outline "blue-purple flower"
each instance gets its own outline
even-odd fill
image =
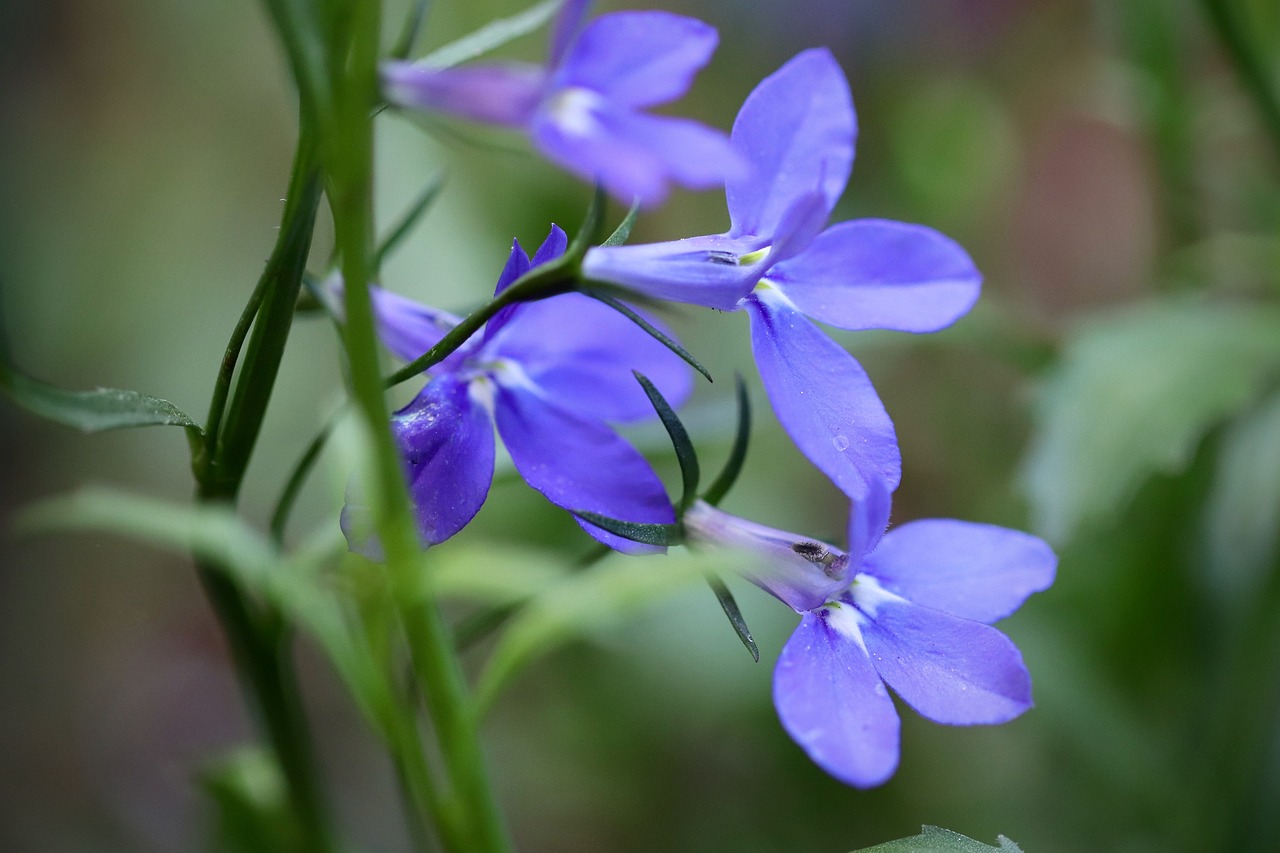
[[[670,400],[683,400],[691,390],[691,372],[677,356],[629,320],[598,301],[577,293],[505,307],[464,345],[428,371],[429,381],[415,399],[392,417],[392,428],[402,456],[424,541],[429,545],[446,540],[465,526],[479,510],[488,493],[494,469],[495,425],[520,475],[556,505],[577,510],[587,509],[609,517],[660,523],[674,522],[674,512],[661,483],[645,459],[605,423],[653,416],[652,406],[632,375],[633,368],[647,374]],[[422,355],[459,322],[458,318],[377,288],[372,293],[380,337],[392,352],[408,361]],[[531,261],[516,242],[497,284],[498,293],[531,268],[563,255],[567,243],[564,232],[556,226]],[[354,505],[344,511],[344,528],[354,550],[374,551],[357,528]],[[651,550],[580,522],[597,539],[626,552]]]
[[[846,221],[822,230],[846,184],[852,166],[856,121],[849,89],[840,68],[827,50],[815,49],[801,53],[760,84],[746,100],[734,124],[730,143],[752,168],[727,180],[726,193],[731,226],[727,233],[656,244],[592,248],[583,259],[586,277],[619,284],[645,295],[726,310],[747,309],[751,320],[754,355],[776,416],[803,453],[855,501],[864,499],[876,481],[894,488],[900,479],[900,459],[893,426],[861,365],[811,323],[809,317],[847,330],[890,329],[913,332],[932,332],[951,324],[969,309],[979,294],[981,277],[964,249],[928,227],[875,219]]]
[[[626,204],[635,199],[647,206],[662,202],[672,181],[696,189],[716,187],[742,166],[724,134],[689,120],[648,114],[643,110],[678,99],[687,91],[696,73],[708,62],[719,40],[715,28],[695,19],[658,11],[619,12],[603,15],[576,32],[587,3],[569,2],[558,23],[547,67],[512,63],[439,68],[420,63],[388,62],[382,66],[383,88],[389,100],[404,106],[445,112],[478,121],[525,131],[539,151],[562,167],[590,181],[597,181]]]
[[[1028,596],[1053,584],[1056,556],[1042,540],[1014,530],[954,520],[933,519],[908,522],[883,534],[889,508],[888,493],[876,488],[868,502],[855,506],[849,525],[849,551],[733,517],[700,502],[683,519],[691,542],[733,547],[755,555],[745,562],[747,577],[801,614],[803,619],[779,656],[774,675],[774,703],[784,728],[820,767],[840,780],[862,788],[882,784],[895,773],[899,754],[899,719],[885,684],[921,715],[935,722],[956,725],[995,724],[1011,720],[1032,706],[1030,678],[1014,643],[989,624],[1014,612]]]

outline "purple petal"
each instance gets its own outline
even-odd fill
[[[513,241],[513,246],[507,262],[497,282],[494,295],[498,295],[531,269],[563,255],[568,243],[567,234],[557,225],[553,224],[550,231],[531,261],[517,240]],[[482,340],[488,342],[514,318],[529,303],[517,303],[500,309],[486,324]]]
[[[743,576],[800,613],[818,608],[848,587],[852,574],[849,570],[850,561],[839,550],[819,541],[760,525],[719,510],[702,501],[696,501],[684,516],[685,527],[691,544],[709,544],[738,551],[743,555],[736,568]]]
[[[413,402],[392,417],[392,430],[400,451],[423,538],[429,544],[442,542],[461,530],[479,510],[485,499],[492,479],[494,456],[493,425],[485,408],[470,399],[469,383],[447,374],[430,382]]]
[[[674,407],[683,402],[692,390],[692,372],[681,359],[623,315],[600,302],[580,294],[571,293],[518,306],[517,312],[486,349],[486,355],[513,360],[549,400],[578,414],[598,420],[632,420],[654,417],[654,409],[631,371],[637,370],[650,378]],[[648,318],[657,328],[664,328],[658,321]]]
[[[657,476],[642,456],[601,421],[579,417],[542,398],[538,390],[517,384],[498,385],[495,412],[498,429],[516,467],[527,482],[554,503],[570,510],[586,510],[624,521],[673,523],[674,511]],[[612,547],[628,553],[654,552],[652,547],[639,545],[580,522],[591,535]]]
[[[865,500],[874,488],[895,489],[900,479],[901,463],[893,425],[864,370],[852,357],[803,316],[764,289],[745,301],[751,317],[753,350],[763,383],[778,420],[803,454],[854,501]]]
[[[760,239],[732,239],[720,234],[661,243],[590,248],[584,257],[583,273],[586,278],[616,284],[655,299],[689,303],[722,310],[733,310],[751,291],[759,277],[759,266],[739,266],[738,257],[762,248]]]
[[[590,181],[598,181],[615,197],[630,204],[634,199],[645,206],[655,206],[665,199],[670,181],[698,190],[720,185],[726,178],[744,167],[722,133],[692,121],[635,112],[581,90],[571,90],[556,98],[550,99],[536,115],[530,131],[536,148],[562,167]]]
[[[936,722],[955,725],[996,724],[1015,718],[1032,706],[1030,679],[1017,648],[1005,635],[988,625],[920,606],[882,591],[874,579],[864,575],[856,579],[850,594],[855,605],[868,618],[862,625],[862,637],[880,676],[918,713]]]
[[[855,567],[859,566],[881,541],[887,527],[891,510],[891,488],[881,480],[873,480],[864,499],[852,503],[847,535],[850,562]]]
[[[431,308],[415,301],[378,287],[370,287],[370,293],[379,337],[389,350],[405,361],[412,361],[425,353],[460,322],[459,318],[447,312]],[[445,363],[459,359],[461,351],[455,351]]]
[[[531,265],[529,258],[517,239],[512,241],[512,246],[507,260],[496,283],[494,292],[495,296],[502,292],[530,269]]]
[[[821,231],[826,223],[829,213],[825,198],[819,191],[799,194],[783,214],[779,222],[768,254],[761,266],[762,273],[798,254],[802,253]]]
[[[552,224],[550,231],[531,259],[530,268],[535,268],[562,256],[566,251],[568,244],[568,237],[564,230],[556,224]]]
[[[684,95],[699,70],[708,62],[718,43],[718,35],[713,27],[696,19],[658,11],[630,11],[603,15],[589,24],[569,47],[554,75],[555,87],[584,87],[606,95],[612,101],[631,107],[645,107],[668,102]]]
[[[559,65],[565,52],[579,32],[583,20],[589,8],[592,4],[592,0],[564,0],[553,24],[548,63],[551,68]]]
[[[802,52],[760,83],[744,102],[732,129],[731,142],[753,169],[749,174],[728,179],[727,196],[733,235],[774,235],[785,211],[800,194],[820,189],[825,199],[828,215],[843,191],[852,166],[856,124],[851,96],[841,68],[825,48]]]
[[[1034,536],[1007,528],[948,519],[927,519],[900,525],[888,533],[865,561],[863,570],[875,576],[885,588],[917,604],[988,624],[1011,614],[1033,593],[1047,589],[1054,581],[1057,557],[1045,543]]]
[[[467,66],[442,69],[403,61],[388,61],[381,65],[382,88],[387,99],[402,106],[442,112],[472,120],[514,128],[526,127],[544,96],[547,72],[536,66],[520,64]]]
[[[813,318],[848,330],[889,329],[912,332],[934,332],[951,324],[969,310],[978,297],[982,278],[967,253],[954,241],[927,227],[883,220],[866,219],[840,223],[824,231],[803,252],[776,265],[768,274],[798,308]]]
[[[778,659],[773,682],[774,703],[783,726],[818,766],[845,783],[864,788],[882,784],[892,776],[898,764],[900,722],[889,695],[856,638],[857,624],[839,626],[835,623],[845,618],[840,609],[826,608],[805,615]],[[855,634],[851,637],[842,626]]]

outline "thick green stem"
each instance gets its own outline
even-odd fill
[[[368,284],[373,272],[374,252],[372,204],[373,110],[376,100],[376,66],[381,4],[368,2],[353,5],[347,25],[351,38],[341,87],[336,92],[334,122],[326,137],[325,161],[331,178],[330,198],[344,283],[345,325],[344,338],[350,370],[353,398],[373,437],[375,478],[370,487],[378,534],[386,555],[391,590],[410,649],[414,672],[424,693],[438,739],[448,786],[441,797],[447,814],[440,822],[442,831],[456,819],[466,838],[444,838],[452,848],[481,852],[510,850],[488,781],[473,709],[452,642],[436,600],[429,593],[424,597],[417,575],[421,566],[421,550],[395,444],[392,439],[378,362],[373,313]]]

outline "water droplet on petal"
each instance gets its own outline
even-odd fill
[[[846,436],[842,435],[836,435],[833,439],[833,444],[836,450],[842,452],[848,449],[850,442]]]

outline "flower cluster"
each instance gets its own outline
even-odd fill
[[[531,260],[516,243],[496,286],[495,297],[531,270],[562,258],[577,291],[503,307],[475,335],[427,369],[427,385],[392,422],[426,545],[441,542],[459,532],[483,505],[493,472],[495,426],[522,477],[554,503],[576,513],[586,532],[620,551],[654,550],[624,536],[626,525],[679,530],[687,543],[744,549],[743,573],[803,617],[774,671],[774,698],[783,726],[817,763],[840,780],[862,787],[884,783],[897,768],[899,721],[885,684],[926,718],[954,725],[1003,723],[1031,707],[1030,679],[1015,646],[991,624],[1052,583],[1056,558],[1040,540],[1013,530],[952,520],[917,520],[885,532],[902,467],[894,426],[862,366],[813,322],[850,330],[938,331],[964,315],[978,298],[982,278],[967,253],[951,239],[925,226],[875,219],[827,223],[847,183],[853,162],[856,121],[849,85],[827,49],[805,50],[759,84],[743,104],[729,137],[697,124],[642,111],[683,95],[716,46],[716,32],[703,22],[659,12],[608,13],[583,26],[584,2],[568,2],[557,23],[547,66],[481,64],[454,68],[391,61],[382,69],[386,97],[399,105],[520,129],[546,157],[629,201],[656,205],[672,182],[695,188],[725,186],[730,225],[726,233],[644,245],[603,245],[566,257],[567,237],[556,227]],[[602,286],[647,300],[668,300],[749,314],[754,358],[776,417],[802,453],[851,500],[846,550],[738,519],[700,500],[678,513],[646,460],[607,424],[652,415],[651,402],[630,374],[644,373],[667,401],[677,406],[691,391],[691,374],[656,321],[585,295]],[[375,289],[374,305],[383,341],[410,362],[437,345],[460,319]],[[374,550],[354,532],[349,506],[346,528],[354,549]]]

